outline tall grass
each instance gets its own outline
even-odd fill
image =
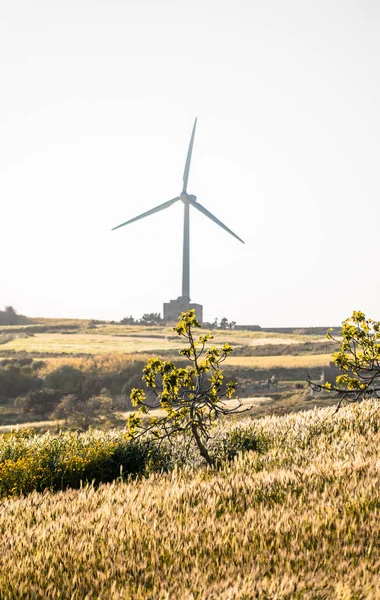
[[[0,496],[23,494],[36,490],[41,491],[46,488],[54,491],[78,486],[87,482],[99,483],[112,481],[118,477],[146,473],[156,470],[170,470],[180,467],[198,468],[203,466],[203,460],[188,437],[178,436],[165,444],[157,445],[153,439],[149,445],[129,439],[123,430],[105,431],[91,428],[86,434],[68,430],[55,433],[36,434],[33,429],[24,429],[0,435]],[[246,450],[256,450],[250,459],[251,468],[257,471],[274,468],[286,468],[305,465],[315,453],[320,451],[321,439],[326,446],[324,451],[327,457],[332,447],[341,451],[347,458],[353,447],[350,443],[350,436],[362,436],[371,440],[380,432],[380,408],[377,402],[367,402],[340,411],[337,415],[333,415],[333,409],[329,408],[288,415],[281,418],[273,416],[257,420],[250,419],[222,421],[214,428],[212,437],[209,443],[210,451],[227,460]]]
[[[216,472],[201,468],[194,453],[190,467],[180,469],[184,449],[179,440],[171,451],[169,473],[153,473],[147,477],[55,493],[48,491],[3,499],[0,510],[0,599],[169,599],[352,600],[379,600],[380,545],[379,526],[380,508],[379,489],[380,405],[372,401],[344,409],[333,417],[331,408],[283,417],[220,425],[213,442],[233,459]],[[4,437],[1,448],[2,461],[21,459],[31,447],[43,454],[47,445],[54,446],[59,436]],[[58,455],[66,458],[80,451],[85,455],[100,439],[104,454],[121,434],[89,433],[77,436],[75,449],[68,444]]]
[[[58,368],[64,366],[72,366],[87,374],[102,374],[119,373],[132,364],[146,362],[152,357],[148,354],[129,354],[112,352],[107,354],[91,355],[80,356],[50,357],[44,360],[45,364],[44,368],[40,370],[40,376],[44,377],[49,373]]]

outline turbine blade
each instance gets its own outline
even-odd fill
[[[187,192],[187,186],[189,174],[190,165],[194,140],[195,132],[197,123],[197,119],[196,117],[194,124],[190,141],[184,170],[183,179],[183,192]]]
[[[202,205],[188,197],[188,201],[191,205],[192,206],[197,209],[225,230],[237,239],[244,244],[244,241],[240,238],[231,230],[226,226],[224,224],[205,208]]]
[[[164,203],[152,209],[145,212],[140,215],[125,222],[113,228],[112,230],[115,230],[133,222],[143,218],[167,208],[173,204],[181,198],[177,197]]]

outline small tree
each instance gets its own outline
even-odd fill
[[[162,323],[162,319],[160,313],[145,313],[142,317],[140,321],[141,325],[149,325],[147,326],[156,325]]]
[[[368,318],[361,311],[354,311],[352,316],[343,322],[340,334],[342,339],[338,340],[331,335],[332,328],[327,334],[327,338],[334,341],[339,347],[338,351],[333,354],[333,362],[343,373],[337,376],[335,385],[328,382],[320,384],[313,383],[308,377],[309,385],[316,391],[325,390],[329,392],[334,391],[339,393],[340,397],[336,410],[338,410],[344,401],[357,402],[367,397],[380,397],[380,323]]]
[[[228,329],[229,325],[228,319],[225,317],[223,317],[220,322],[219,327],[219,328],[224,330]]]
[[[123,318],[120,322],[121,325],[135,325],[136,323],[136,322],[132,315],[131,315],[128,317]]]
[[[26,414],[39,415],[39,416],[51,414],[59,403],[61,394],[58,390],[46,389],[39,389],[37,390],[29,391],[27,395],[16,398],[15,403],[15,407],[21,409]]]
[[[113,421],[114,413],[113,403],[111,398],[101,395],[88,398],[80,398],[72,394],[65,396],[57,406],[51,417],[53,419],[65,419],[65,424],[87,431],[90,425],[100,424],[107,420]]]
[[[1,324],[6,325],[16,325],[18,320],[18,316],[16,310],[11,306],[6,306],[4,312],[0,310],[0,320]]]
[[[44,387],[51,389],[58,390],[63,394],[69,394],[78,393],[83,383],[84,377],[82,371],[71,365],[62,365],[46,375],[44,382]]]
[[[143,427],[141,417],[135,414],[130,416],[127,423],[129,432],[132,437],[138,437],[149,432],[158,440],[170,439],[176,434],[181,432],[192,436],[202,456],[210,466],[215,466],[216,457],[210,455],[207,444],[211,436],[210,429],[218,416],[240,413],[242,404],[239,398],[237,407],[229,408],[225,402],[225,398],[230,399],[234,397],[236,384],[229,382],[224,387],[223,374],[220,365],[233,350],[227,343],[221,348],[212,347],[206,350],[206,344],[213,336],[209,334],[201,335],[196,342],[193,329],[201,326],[196,319],[194,309],[180,315],[178,325],[173,329],[188,341],[188,346],[179,352],[191,362],[187,368],[177,367],[171,362],[152,357],[143,370],[143,379],[147,387],[152,389],[159,401],[159,405],[167,414],[161,418],[152,418],[147,428]],[[142,389],[134,388],[130,396],[134,405],[139,407],[139,413],[147,414],[151,408],[146,401],[146,394]]]

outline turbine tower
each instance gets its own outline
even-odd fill
[[[187,188],[195,134],[197,122],[196,117],[194,124],[190,140],[183,176],[183,188],[180,195],[113,228],[115,230],[143,218],[165,209],[178,201],[182,201],[184,205],[184,224],[183,247],[182,289],[182,295],[176,300],[171,300],[170,303],[164,303],[164,321],[173,321],[177,319],[180,313],[188,310],[194,308],[198,320],[202,322],[202,306],[198,304],[191,304],[190,299],[190,206],[194,207],[213,221],[241,242],[244,243],[238,236],[197,201],[197,197],[187,193]]]

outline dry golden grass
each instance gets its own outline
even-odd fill
[[[123,354],[115,352],[112,353],[81,357],[68,356],[66,357],[52,357],[46,360],[47,365],[46,372],[61,366],[70,364],[85,372],[117,372],[131,362],[140,361],[146,362],[152,356],[148,354]],[[264,369],[269,369],[282,367],[287,368],[327,366],[331,360],[331,354],[312,354],[308,355],[296,355],[262,356],[264,357],[229,356],[224,363],[225,366]],[[174,353],[167,359],[172,361],[184,360],[178,353]],[[44,370],[41,374],[45,374]]]
[[[48,420],[30,421],[13,424],[4,425],[0,425],[0,434],[15,431],[19,431],[23,429],[27,429],[31,428],[39,430],[43,429],[47,431],[61,427],[63,428],[66,422],[62,419],[63,420]]]
[[[121,371],[129,365],[138,362],[146,362],[152,357],[148,354],[127,354],[114,352],[105,354],[80,356],[51,357],[44,359],[45,367],[40,372],[40,376],[44,377],[50,372],[60,367],[68,365],[75,367],[85,373],[116,373]]]
[[[66,334],[46,333],[27,338],[17,337],[1,346],[1,350],[8,350],[41,353],[50,355],[68,353],[67,363],[73,364],[73,361],[91,362],[91,359],[70,357],[70,355],[81,354],[94,355],[94,360],[99,362],[102,356],[107,360],[106,356],[111,355],[112,361],[116,361],[116,355],[135,354],[135,359],[140,359],[142,353],[153,354],[163,351],[172,353],[167,359],[178,360],[178,352],[185,345],[181,338],[175,338],[171,339],[133,336],[128,337],[92,334]],[[266,369],[281,367],[288,368],[307,367],[315,367],[328,365],[331,360],[331,354],[311,354],[298,356],[290,355],[268,356],[229,356],[225,365]],[[214,344],[221,343],[223,337],[225,342],[228,337],[219,335]],[[59,358],[59,364],[63,364],[66,359]],[[278,343],[278,338],[271,338],[274,343]],[[262,338],[267,345],[269,338]],[[251,346],[256,343],[251,339]],[[122,356],[119,361],[125,360]],[[143,355],[142,360],[147,357]]]
[[[90,319],[61,318],[51,318],[37,317],[31,319],[31,324],[35,325],[58,326],[64,326],[85,327],[89,327]]]
[[[268,356],[259,357],[253,356],[228,356],[228,357],[224,364],[230,366],[261,369],[284,368],[294,368],[307,367],[311,368],[316,367],[328,366],[332,359],[330,354],[312,354],[308,355],[290,355]]]
[[[39,319],[37,324],[50,325],[71,325],[82,326],[81,330],[75,333],[61,333],[57,332],[45,333],[36,333],[32,336],[25,337],[20,326],[20,334],[14,334],[14,339],[0,346],[3,351],[11,350],[18,351],[59,354],[63,353],[76,354],[103,354],[117,352],[122,353],[171,351],[176,352],[185,345],[183,339],[177,336],[171,327],[153,327],[131,326],[102,325],[92,329],[87,329],[88,322],[72,320],[45,320]],[[272,344],[279,344],[286,345],[305,342],[321,341],[323,337],[314,337],[303,335],[281,335],[273,333],[225,330],[213,331],[215,345],[227,342],[239,346],[254,346]]]
[[[182,346],[177,340],[171,342],[162,337],[162,341],[155,338],[132,336],[125,337],[114,335],[97,334],[92,332],[87,334],[79,333],[72,334],[50,333],[36,334],[32,337],[25,338],[17,337],[11,341],[2,345],[2,350],[10,350],[31,352],[59,354],[63,353],[76,354],[107,354],[111,352],[127,353],[151,351],[157,348],[168,349],[172,348],[174,350]]]
[[[281,418],[267,418],[252,425],[270,441],[266,454],[246,453],[216,473],[207,470],[185,471],[177,470],[167,475],[157,474],[146,479],[58,493],[31,494],[27,497],[3,501],[0,511],[1,552],[0,557],[0,598],[5,599],[69,599],[106,600],[111,599],[256,600],[379,600],[380,594],[379,482],[380,412],[379,403],[370,402],[342,410],[335,417],[329,409]]]
[[[64,319],[42,318],[28,318],[28,322],[17,325],[1,325],[0,329],[6,331],[9,329],[15,330],[26,331],[34,326],[54,327],[58,327],[67,328],[69,327],[85,329],[90,325],[90,320],[86,319],[69,319],[71,318]]]

